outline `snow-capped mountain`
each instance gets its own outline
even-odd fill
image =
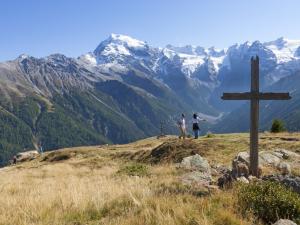
[[[240,61],[248,61],[254,55],[259,55],[261,59],[261,68],[265,73],[265,83],[273,83],[284,77],[289,75],[299,69],[300,49],[300,40],[290,40],[282,38],[273,41],[262,43],[258,41],[248,42],[233,45],[226,49],[217,49],[213,47],[208,48],[204,48],[200,46],[194,46],[188,45],[180,47],[169,45],[163,48],[151,47],[147,42],[138,40],[125,35],[112,34],[107,39],[100,43],[96,49],[92,53],[88,53],[78,58],[91,66],[96,66],[104,68],[121,66],[125,67],[132,66],[145,70],[152,75],[155,74],[159,79],[167,73],[169,68],[165,68],[166,65],[178,68],[188,78],[194,78],[209,87],[217,87],[219,83],[217,78],[221,70],[225,68],[230,71],[232,64],[240,63]],[[207,75],[203,76],[204,72]]]
[[[161,121],[168,121],[167,132],[171,133],[176,131],[176,116],[185,111],[188,115],[197,112],[215,122],[224,115],[233,111],[243,103],[222,102],[220,97],[224,91],[249,91],[250,75],[250,57],[258,55],[260,59],[261,89],[271,89],[276,86],[276,91],[280,91],[280,87],[294,93],[300,93],[299,75],[300,71],[300,41],[282,38],[265,43],[258,41],[235,44],[225,49],[208,48],[188,45],[180,47],[169,45],[162,47],[154,47],[143,41],[124,35],[112,34],[92,51],[75,58],[67,57],[61,54],[55,54],[42,58],[37,58],[23,54],[14,60],[0,63],[0,126],[5,127],[6,133],[0,133],[0,149],[10,148],[12,153],[25,148],[31,148],[42,142],[45,149],[54,149],[67,146],[97,144],[107,142],[124,143],[138,138],[155,135],[159,132]],[[300,102],[296,98],[290,111],[276,110],[282,107],[277,105],[275,109],[270,109],[271,114],[265,116],[263,121],[268,122],[279,112],[290,118],[297,118]],[[2,155],[0,150],[0,159],[9,157],[12,155]],[[231,125],[230,120],[227,124]]]
[[[266,88],[279,80],[300,70],[300,41],[282,38],[272,41],[263,43],[259,41],[248,42],[233,45],[225,49],[207,48],[188,45],[180,47],[169,45],[163,48],[150,46],[148,43],[125,35],[111,34],[107,39],[103,41],[92,51],[77,58],[69,58],[59,54],[52,55],[39,59],[22,54],[18,59],[0,64],[0,69],[15,71],[14,74],[26,73],[17,77],[21,84],[30,83],[23,88],[28,90],[28,86],[33,86],[35,92],[51,96],[53,91],[59,92],[70,87],[78,86],[82,89],[92,87],[93,82],[118,79],[122,80],[129,79],[124,76],[132,71],[139,71],[149,78],[157,80],[171,89],[180,88],[181,83],[185,87],[201,93],[200,98],[207,102],[219,98],[219,94],[223,91],[248,89],[249,73],[249,61],[252,56],[256,55],[260,56],[262,87]],[[44,73],[44,78],[37,76],[37,71]],[[13,79],[10,77],[1,77],[2,80]],[[52,75],[57,73],[57,77]]]

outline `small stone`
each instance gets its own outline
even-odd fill
[[[248,184],[249,182],[249,181],[246,177],[242,176],[240,177],[239,178],[238,176],[237,181],[240,182]]]
[[[278,152],[282,154],[283,155],[283,159],[295,158],[299,158],[300,156],[299,154],[285,149],[276,149],[275,152]]]
[[[249,182],[254,182],[259,180],[260,179],[255,176],[250,175],[248,178]]]
[[[290,175],[291,173],[291,168],[290,164],[289,164],[286,162],[281,162],[277,167],[277,168],[281,173],[283,175]]]
[[[272,225],[297,225],[297,224],[290,220],[285,219],[281,219],[279,220],[275,223]]]

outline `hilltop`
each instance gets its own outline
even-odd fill
[[[183,141],[174,136],[168,136],[158,139],[154,137],[123,145],[106,145],[70,148],[45,153],[32,160],[0,169],[0,224],[11,225],[44,225],[48,224],[75,225],[117,224],[121,225],[154,224],[184,225],[211,224],[221,225],[228,224],[253,225],[253,215],[243,216],[238,210],[234,189],[220,190],[211,184],[209,188],[183,184],[181,178],[184,174],[184,170],[178,168],[178,164],[185,157],[198,154],[207,159],[213,171],[211,175],[214,183],[221,174],[216,168],[223,167],[230,167],[232,160],[238,152],[248,151],[248,134],[227,134],[225,135],[211,135],[199,138],[198,140],[190,139]],[[263,133],[260,137],[260,150],[271,150],[277,148],[284,148],[296,153],[300,151],[300,134],[296,133],[290,134],[286,133],[276,134]],[[263,174],[278,173],[274,167],[263,167]],[[293,174],[299,174],[299,166],[291,169]]]

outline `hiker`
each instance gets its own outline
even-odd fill
[[[192,126],[194,134],[194,138],[197,139],[199,135],[200,128],[199,123],[201,121],[205,121],[205,119],[200,119],[196,113],[193,114],[193,118],[192,120],[193,126]]]
[[[178,122],[179,130],[180,128],[180,134],[179,138],[183,137],[181,138],[185,139],[186,135],[186,130],[185,115],[183,114],[182,113],[181,118]]]
[[[17,162],[17,158],[15,154],[13,157],[13,164],[16,164]]]

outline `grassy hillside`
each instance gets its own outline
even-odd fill
[[[259,224],[252,215],[242,215],[238,210],[236,195],[234,189],[224,190],[209,190],[198,188],[192,188],[181,184],[180,179],[182,171],[176,168],[176,162],[191,154],[198,153],[207,159],[212,166],[217,165],[229,166],[236,153],[248,149],[248,134],[227,134],[201,138],[197,140],[189,139],[183,141],[171,136],[161,139],[151,138],[124,145],[108,145],[72,148],[46,153],[35,160],[0,169],[0,225],[44,225],[48,224],[71,225],[94,225],[98,224],[139,225],[165,224],[170,225],[242,225]],[[289,134],[285,133],[274,135],[266,133],[260,135],[260,149],[264,150],[276,148],[284,148],[295,151],[300,149],[299,134]],[[149,154],[158,146],[166,146],[160,154]],[[295,137],[294,142],[284,137]],[[269,171],[263,170],[266,175]],[[218,176],[213,176],[214,181]]]

